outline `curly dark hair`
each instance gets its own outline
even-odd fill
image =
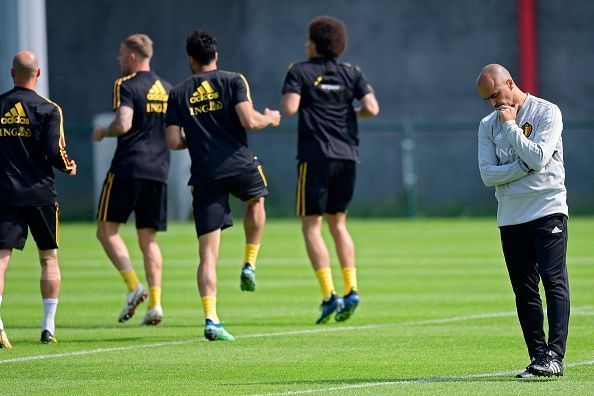
[[[217,51],[218,40],[210,33],[203,30],[194,30],[186,40],[186,53],[199,63],[204,65],[208,64],[215,59],[215,55]]]
[[[328,16],[320,16],[313,19],[309,25],[309,40],[315,45],[317,53],[326,58],[337,58],[346,50],[347,38],[346,26],[343,22],[335,18]]]

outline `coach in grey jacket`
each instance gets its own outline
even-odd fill
[[[533,376],[563,376],[562,360],[565,354],[570,308],[568,279],[566,265],[567,231],[568,208],[566,202],[565,174],[563,162],[562,131],[562,117],[559,108],[554,104],[523,92],[516,86],[509,72],[502,65],[492,64],[484,67],[477,78],[477,92],[496,110],[480,121],[478,133],[478,157],[481,176],[486,186],[495,186],[498,209],[497,218],[506,264],[516,299],[516,308],[531,361],[525,371],[516,376],[522,378]],[[549,332],[548,343],[545,339],[543,309],[538,289],[539,279],[542,279],[546,297]]]

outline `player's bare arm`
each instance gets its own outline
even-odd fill
[[[360,99],[361,107],[355,110],[358,118],[374,117],[378,115],[380,110],[378,101],[373,93],[369,93]]]
[[[122,106],[117,109],[115,114],[115,118],[107,128],[97,127],[93,130],[93,139],[96,141],[100,141],[106,137],[116,137],[122,135],[126,133],[131,129],[132,125],[133,116],[134,112],[132,108],[128,106]]]
[[[172,150],[182,150],[187,148],[185,138],[184,132],[183,132],[182,128],[176,125],[171,125],[166,128],[167,135],[167,139],[168,147]]]
[[[281,103],[281,110],[284,115],[288,116],[292,116],[297,113],[300,104],[301,96],[296,93],[287,93],[282,96]]]
[[[263,113],[261,113],[254,109],[251,102],[246,101],[237,104],[235,108],[240,120],[242,126],[247,129],[252,130],[259,130],[270,126],[277,127],[280,123],[281,116],[279,111],[266,108]]]

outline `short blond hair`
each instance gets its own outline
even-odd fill
[[[145,34],[138,33],[131,35],[125,39],[122,43],[124,45],[130,50],[136,53],[142,57],[142,58],[149,59],[153,56],[153,42],[149,36]]]

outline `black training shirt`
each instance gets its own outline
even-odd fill
[[[43,206],[55,203],[57,196],[54,184],[53,167],[65,173],[70,173],[74,168],[74,164],[67,156],[64,134],[62,110],[57,104],[38,95],[35,91],[24,88],[16,87],[0,96],[0,206]]]
[[[252,102],[249,85],[242,74],[219,70],[196,73],[171,90],[166,120],[166,124],[179,126],[184,129],[186,144],[192,159],[190,185],[240,174],[255,169],[258,163],[253,154],[247,147],[247,134],[234,107],[241,102]]]
[[[359,141],[356,114],[353,107],[353,100],[360,100],[364,95],[374,92],[360,69],[347,63],[339,62],[335,59],[314,58],[307,61],[294,64],[289,67],[282,90],[282,94],[295,93],[300,95],[298,131],[298,147],[297,158],[301,161],[307,161],[326,158],[353,160],[358,160],[357,148]]]
[[[171,85],[151,71],[141,71],[116,80],[114,84],[113,101],[114,112],[122,106],[127,106],[133,109],[133,115],[132,126],[130,130],[117,138],[117,148],[112,161],[110,171],[121,177],[126,177],[153,180],[166,183],[170,164],[170,153],[167,144],[165,126],[165,114],[167,107],[168,96]]]

